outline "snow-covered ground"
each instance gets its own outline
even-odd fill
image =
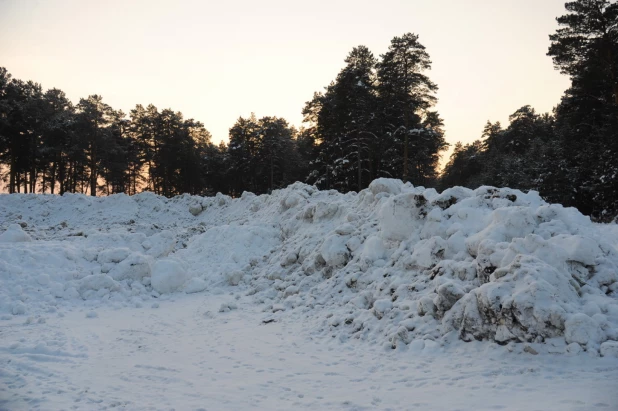
[[[618,372],[616,361],[584,355],[569,356],[514,354],[499,345],[477,342],[447,347],[431,344],[414,344],[406,352],[387,350],[356,341],[342,342],[311,338],[301,321],[281,321],[264,324],[265,314],[258,312],[252,303],[238,303],[238,309],[225,313],[218,312],[221,303],[230,301],[231,296],[206,294],[179,297],[160,303],[158,308],[100,308],[96,318],[87,318],[88,309],[74,310],[63,317],[49,316],[44,324],[12,320],[2,326],[2,379],[0,408],[53,410],[60,409],[199,410],[245,409],[288,410],[294,409],[395,410],[415,409],[420,410],[613,410],[618,402],[616,387]]]
[[[148,193],[95,198],[82,196],[0,195],[0,409],[288,409],[307,408],[318,409],[618,409],[618,231],[615,225],[596,225],[573,209],[545,204],[536,193],[483,187],[474,191],[456,187],[442,193],[382,178],[360,193],[341,194],[296,184],[265,197],[245,193],[240,199],[181,196],[169,200]]]

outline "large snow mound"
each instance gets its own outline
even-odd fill
[[[297,183],[270,195],[256,196],[248,192],[236,200],[223,195],[205,198],[186,195],[168,199],[148,193],[95,198],[78,195],[0,195],[0,315],[4,318],[58,311],[77,304],[89,307],[139,305],[181,293],[242,291],[263,307],[266,316],[298,316],[312,332],[341,339],[355,338],[402,349],[414,341],[489,340],[502,344],[521,342],[534,345],[549,342],[561,352],[577,352],[582,349],[602,355],[616,355],[618,343],[618,228],[594,223],[574,209],[545,203],[537,193],[487,187],[472,190],[456,187],[440,192],[380,178],[360,193],[340,194]]]

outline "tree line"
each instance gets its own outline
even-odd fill
[[[387,51],[377,58],[366,46],[353,47],[337,77],[303,106],[303,127],[297,129],[280,117],[240,117],[229,130],[229,143],[214,144],[204,125],[173,110],[139,105],[127,114],[109,107],[98,94],[86,97],[74,105],[60,89],[43,90],[40,84],[13,79],[5,68],[0,68],[0,175],[9,192],[78,193],[97,195],[151,191],[167,197],[183,193],[210,195],[220,192],[238,197],[244,191],[267,193],[298,180],[343,192],[364,189],[376,177],[398,178],[416,185],[445,188],[457,185],[475,188],[481,185],[507,186],[524,190],[538,190],[545,199],[575,207],[595,218],[609,220],[618,214],[618,4],[609,0],[578,0],[565,3],[567,14],[557,18],[560,28],[550,36],[549,54],[558,70],[571,78],[571,85],[551,114],[539,114],[530,106],[521,107],[509,117],[509,126],[488,122],[478,140],[468,144],[458,143],[441,175],[438,166],[441,153],[447,149],[441,116],[435,109],[437,86],[427,75],[432,59],[416,34],[409,33],[393,38]]]
[[[408,34],[393,39],[389,50],[379,62],[365,46],[353,48],[346,60],[347,64],[323,93],[316,93],[303,110],[306,127],[295,129],[283,117],[240,117],[229,130],[229,143],[213,144],[211,135],[201,123],[170,109],[159,110],[154,105],[138,105],[127,114],[109,107],[98,94],[82,98],[75,106],[60,89],[43,90],[40,84],[13,78],[5,68],[0,68],[0,175],[10,193],[81,193],[95,195],[149,191],[166,196],[186,193],[207,195],[219,192],[237,196],[243,192],[266,193],[296,181],[305,181],[326,189],[345,191],[364,189],[375,177],[386,176],[411,180],[419,184],[437,183],[439,152],[447,148],[442,129],[442,121],[436,112],[430,110],[436,100],[434,94],[438,87],[422,73],[430,67],[429,56],[415,34]]]
[[[127,114],[109,107],[98,94],[82,98],[75,106],[60,89],[43,90],[40,84],[13,79],[4,67],[0,69],[0,175],[9,193],[80,193],[93,195],[107,195],[117,193],[135,194],[144,190],[167,196],[185,193],[208,195],[218,191],[237,195],[248,189],[261,193],[303,178],[299,166],[304,160],[298,157],[296,131],[283,119],[272,117],[240,119],[230,130],[230,144],[214,145],[210,134],[201,122],[183,117],[182,113],[168,109],[160,110],[153,105],[138,105]]]
[[[526,190],[537,190],[548,201],[576,207],[582,212],[599,220],[609,221],[618,216],[618,5],[615,1],[601,0],[579,0],[565,3],[567,14],[557,18],[560,27],[550,38],[548,54],[553,60],[555,67],[570,78],[571,84],[551,114],[539,114],[530,106],[521,107],[509,117],[510,123],[505,129],[500,123],[487,123],[479,140],[466,144],[457,143],[441,178],[441,187],[459,185],[474,188],[480,185],[505,186]]]
[[[139,104],[130,113],[129,118],[121,111],[114,110],[97,94],[82,99],[74,106],[60,89],[51,89],[44,92],[40,84],[13,79],[6,69],[0,67],[0,162],[2,166],[2,178],[10,193],[88,193],[92,195],[121,193],[134,194],[142,190],[149,190],[168,196],[185,192],[198,193],[201,189],[205,178],[200,163],[210,147],[210,135],[201,123],[191,119],[184,119],[181,113],[168,109],[160,111],[151,105],[145,108]]]

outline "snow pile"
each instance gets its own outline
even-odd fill
[[[23,228],[18,224],[11,224],[7,230],[0,234],[0,242],[6,243],[23,242],[27,242],[32,241],[31,237],[21,229]]]
[[[486,187],[473,190],[457,187],[440,192],[380,178],[358,194],[319,190],[299,183],[262,197],[247,193],[237,200],[222,195],[206,198],[185,195],[168,199],[145,193],[130,197],[119,195],[109,197],[9,195],[0,196],[0,272],[0,314],[7,316],[59,310],[79,304],[95,307],[102,304],[134,305],[180,293],[244,291],[272,317],[285,317],[305,321],[308,330],[344,340],[355,337],[397,348],[452,339],[537,343],[547,342],[559,352],[585,350],[607,356],[618,356],[618,229],[593,223],[574,209],[546,204],[536,193]]]

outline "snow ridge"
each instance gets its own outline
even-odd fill
[[[518,342],[533,344],[549,343],[563,353],[586,351],[596,354],[618,356],[618,231],[612,226],[596,224],[574,209],[545,203],[536,192],[524,193],[514,189],[485,187],[474,190],[458,187],[439,192],[388,179],[378,179],[358,194],[321,191],[300,182],[262,197],[245,192],[241,198],[181,196],[168,199],[149,193],[94,198],[78,195],[0,195],[0,271],[0,315],[4,318],[53,312],[81,303],[94,308],[103,305],[139,305],[179,293],[243,291],[263,308],[268,318],[291,317],[306,322],[308,331],[344,340],[355,338],[398,349],[453,340],[491,340],[503,345]]]

